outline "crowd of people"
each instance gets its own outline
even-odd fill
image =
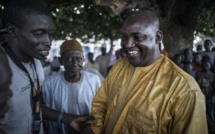
[[[112,46],[108,54],[106,48],[102,47],[102,54],[94,60],[93,53],[88,53],[89,63],[83,66],[84,58],[81,44],[76,39],[66,40],[60,45],[60,57],[56,57],[49,69],[54,70],[56,73],[47,73],[46,78],[41,62],[47,59],[51,45],[54,26],[50,12],[40,3],[36,1],[21,0],[19,1],[11,1],[5,6],[2,20],[8,35],[1,45],[0,50],[0,71],[1,75],[0,88],[0,134],[80,134],[139,134],[143,133],[172,134],[202,134],[213,133],[214,123],[214,108],[215,97],[213,97],[214,85],[214,80],[213,67],[215,59],[211,59],[211,49],[206,48],[206,52],[195,53],[193,59],[193,52],[189,49],[185,49],[183,55],[177,54],[172,62],[168,57],[161,54],[160,45],[163,39],[163,34],[160,28],[160,23],[158,18],[152,11],[144,9],[136,12],[127,18],[120,29],[121,37],[121,49],[116,52],[117,59],[111,63]],[[60,70],[59,65],[64,66],[64,70]],[[211,44],[206,41],[205,44]]]
[[[212,50],[212,41],[208,39],[204,41],[204,47],[205,51],[203,51],[203,47],[200,47],[200,45],[197,46],[197,51],[195,52],[188,48],[184,50],[182,54],[176,54],[173,59],[173,60],[178,66],[179,67],[189,74],[196,80],[199,85],[201,90],[205,96],[206,98],[207,117],[208,121],[209,133],[215,133],[215,84],[215,51]]]

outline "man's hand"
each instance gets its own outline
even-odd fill
[[[68,114],[64,114],[62,118],[62,123],[63,123],[69,126],[78,132],[80,132],[84,127],[86,122],[90,120],[91,121],[94,123],[96,123],[96,121],[93,116],[77,115]]]
[[[87,124],[83,129],[81,132],[81,134],[94,134],[91,128],[91,124]]]

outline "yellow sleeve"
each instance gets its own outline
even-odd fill
[[[105,117],[107,109],[107,97],[108,99],[107,90],[107,85],[108,77],[107,77],[101,86],[96,95],[92,103],[91,115],[94,116],[97,122],[97,124],[91,126],[92,130],[93,130],[94,134],[101,134],[103,129]]]
[[[108,103],[110,96],[108,95],[112,95],[114,94],[110,94],[110,92],[112,88],[113,85],[112,84],[115,79],[116,76],[117,78],[117,72],[127,63],[127,59],[122,59],[124,60],[120,60],[115,63],[109,72],[108,75],[102,84],[95,97],[92,103],[91,115],[94,116],[97,122],[98,123],[91,126],[91,127],[94,133],[95,134],[101,134],[104,130],[104,126],[105,118],[107,111],[108,107]]]
[[[203,94],[202,94],[200,90],[192,90],[185,94],[183,95],[178,98],[177,97],[178,101],[176,104],[177,106],[174,108],[173,113],[174,111],[173,115],[172,134],[208,134],[207,124],[206,115],[206,107],[205,98]]]

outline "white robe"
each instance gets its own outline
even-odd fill
[[[64,72],[48,77],[44,82],[42,88],[45,105],[50,108],[66,113],[70,113],[76,115],[90,115],[91,109],[91,104],[93,99],[101,84],[101,82],[98,76],[92,73],[83,70],[82,72],[81,70],[81,78],[78,82],[74,83],[70,83],[65,80],[64,77]],[[70,132],[69,128],[63,125],[63,124],[59,125],[55,122],[53,122],[49,121],[49,132],[52,134],[66,134]]]

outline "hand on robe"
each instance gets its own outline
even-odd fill
[[[88,121],[93,121],[91,122],[96,123],[96,121],[93,116],[81,115],[80,115],[64,114],[62,120],[63,123],[69,126],[78,132],[81,132],[82,130],[85,126],[87,121],[90,122]]]

